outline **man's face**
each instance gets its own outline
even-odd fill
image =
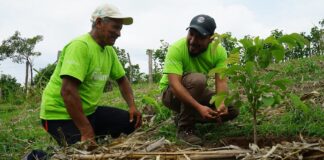
[[[188,32],[187,39],[189,54],[192,56],[197,56],[201,53],[205,51],[208,47],[209,43],[212,41],[211,36],[202,36],[197,30],[193,29],[190,28]]]
[[[104,45],[110,45],[110,46],[114,45],[117,38],[121,35],[121,31],[123,24],[121,19],[111,19],[110,17],[110,19],[106,21],[107,20],[102,19],[101,23],[99,26],[99,34],[100,32],[99,38],[103,46]]]

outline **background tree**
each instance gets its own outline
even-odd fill
[[[169,45],[170,44],[164,41],[165,40],[160,40],[161,45],[158,49],[154,50],[152,55],[153,61],[153,80],[154,82],[158,82],[161,79],[162,75],[162,71],[164,63],[165,57],[166,56]]]
[[[231,32],[227,32],[221,35],[222,36],[222,40],[221,42],[222,46],[224,46],[225,50],[226,48],[227,53],[231,53],[234,48],[238,47],[238,43],[236,38],[234,36],[233,38]]]
[[[324,38],[324,19],[320,21],[319,22],[319,26],[315,26],[311,28],[310,35],[310,43],[312,50],[311,49],[312,55],[322,55],[323,53],[323,47],[321,45],[322,41]]]
[[[39,52],[34,51],[35,45],[43,39],[43,37],[39,35],[36,36],[31,38],[23,38],[21,37],[19,32],[17,30],[14,34],[14,35],[3,41],[0,47],[0,51],[1,55],[5,55],[7,57],[11,58],[13,62],[18,63],[24,63],[26,64],[25,77],[25,91],[27,94],[28,84],[28,73],[30,70],[31,76],[31,86],[33,83],[32,84],[33,75],[32,70],[33,66],[32,59],[35,56],[39,56],[42,54]]]
[[[140,69],[138,64],[132,64],[130,58],[129,54],[124,50],[126,49],[122,49],[118,47],[114,47],[114,48],[121,63],[124,69],[125,69],[126,75],[132,84],[132,82],[138,82],[142,80],[136,78],[142,77],[141,76],[141,74],[145,74],[140,72]]]

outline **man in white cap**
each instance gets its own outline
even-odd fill
[[[238,115],[238,110],[232,106],[225,106],[224,102],[216,109],[214,104],[208,104],[213,95],[227,91],[227,82],[226,78],[221,78],[217,73],[215,76],[215,92],[207,88],[207,80],[206,76],[208,72],[214,68],[218,68],[226,67],[227,54],[225,48],[220,45],[216,46],[216,51],[212,50],[211,42],[213,41],[212,37],[216,28],[216,24],[213,18],[207,15],[202,14],[196,16],[192,19],[188,28],[187,27],[188,33],[186,38],[182,38],[170,46],[164,62],[163,76],[160,82],[160,89],[163,93],[162,101],[165,106],[173,110],[176,114],[175,121],[177,128],[177,137],[189,143],[198,145],[202,144],[202,139],[196,134],[195,125],[197,123],[211,122],[213,123],[230,120],[234,118]]]
[[[113,137],[117,137],[122,133],[128,134],[132,132],[141,125],[141,114],[136,108],[131,87],[124,70],[113,47],[116,40],[121,34],[122,25],[129,25],[133,23],[132,17],[123,16],[117,8],[110,4],[105,4],[98,7],[93,13],[91,18],[92,28],[90,32],[76,38],[66,45],[62,51],[55,70],[43,93],[40,114],[42,124],[46,131],[61,145],[68,145],[73,144],[79,141],[85,141],[89,140],[95,144],[95,139],[101,136],[111,135]],[[104,106],[97,106],[100,98],[102,96],[105,84],[108,78],[116,80],[118,84],[123,97],[129,106],[128,112],[117,108]]]

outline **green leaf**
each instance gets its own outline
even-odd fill
[[[255,61],[256,53],[256,46],[252,46],[248,48],[246,48],[245,56],[247,61]]]
[[[262,106],[267,107],[267,106],[271,106],[275,101],[276,100],[272,97],[262,97]]]
[[[224,67],[217,67],[219,68],[214,68],[209,71],[208,75],[210,76],[214,76],[216,74],[224,75],[226,70],[228,69]]]
[[[269,72],[263,75],[262,78],[265,82],[266,83],[271,82],[273,79],[276,74],[277,76],[277,73],[272,71],[273,72]]]
[[[296,95],[291,93],[290,96],[290,98],[292,102],[295,107],[301,110],[305,113],[309,113],[310,112],[310,108],[300,100],[300,98]]]
[[[215,104],[215,106],[217,109],[220,105],[225,99],[227,95],[226,93],[219,93],[214,96],[213,97],[211,101],[213,100]]]
[[[243,38],[245,39],[242,39],[239,41],[243,46],[246,50],[247,49],[251,47],[252,45],[253,47],[253,43],[251,39]]]
[[[235,75],[244,69],[243,68],[241,65],[233,65],[228,68],[227,69],[225,72],[226,72],[226,75]]]
[[[278,62],[284,59],[285,51],[283,50],[271,50],[271,52],[276,61],[277,62]]]
[[[306,45],[310,45],[309,44],[308,40],[307,40],[301,35],[297,33],[293,33],[289,35],[285,35],[279,38],[278,41],[282,43],[286,43],[291,50],[292,48],[297,46],[298,43],[302,48]]]
[[[227,64],[238,64],[240,61],[240,57],[239,53],[232,53],[234,54],[230,54],[226,61]]]
[[[254,62],[248,61],[247,63],[246,61],[245,70],[248,74],[248,75],[252,75],[253,71],[254,73],[255,66]]]
[[[142,99],[142,103],[149,105],[155,106],[159,106],[158,105],[157,101],[153,98],[148,96],[144,96]]]
[[[277,44],[278,43],[275,37],[274,36],[271,36],[267,37],[264,41],[265,44]]]
[[[276,80],[271,83],[273,85],[278,86],[281,90],[285,90],[288,88],[285,86],[291,83],[291,80],[287,79],[279,79],[281,80]]]
[[[297,33],[293,33],[289,35],[292,36],[296,43],[298,43],[302,48],[306,45],[309,45],[309,43],[307,39],[306,39],[301,35]]]
[[[279,42],[287,44],[290,49],[292,49],[295,45],[296,47],[296,42],[294,38],[292,36],[288,35],[285,35],[281,37],[278,39]]]
[[[271,52],[267,51],[269,50],[263,49],[259,51],[258,63],[261,68],[265,68],[269,66],[271,59],[272,61],[271,56]]]
[[[258,51],[258,50],[263,48],[263,44],[264,44],[262,39],[261,39],[258,37],[257,36],[254,40],[255,46],[256,47],[256,51]]]

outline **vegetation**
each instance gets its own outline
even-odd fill
[[[260,138],[267,136],[289,137],[293,137],[300,134],[306,137],[324,137],[324,131],[322,127],[324,124],[324,110],[322,105],[324,102],[324,89],[323,87],[324,71],[320,69],[324,67],[324,56],[316,56],[309,58],[289,61],[289,62],[270,65],[267,70],[274,70],[278,71],[278,77],[285,77],[291,80],[293,85],[287,87],[287,90],[283,93],[294,93],[298,98],[315,91],[321,94],[302,101],[307,107],[309,111],[305,112],[302,107],[294,107],[291,101],[285,100],[274,108],[269,106],[260,108],[257,120],[258,133]],[[41,101],[30,98],[22,104],[18,105],[7,103],[0,104],[0,115],[1,119],[0,124],[0,159],[20,159],[26,153],[32,149],[42,149],[51,152],[56,144],[42,128],[38,117],[39,113],[39,102]],[[160,95],[157,84],[150,85],[141,83],[133,85],[136,103],[143,113],[143,120],[144,124],[141,130],[146,130],[171,117],[171,113],[167,108],[163,106],[159,100]],[[253,126],[251,122],[251,114],[249,111],[248,103],[244,103],[240,109],[240,113],[239,117],[230,123],[226,123],[220,126],[213,124],[199,125],[199,134],[204,136],[206,141],[215,142],[223,138],[230,137],[250,137],[253,133]],[[113,87],[112,91],[105,93],[101,99],[100,104],[104,105],[115,106],[120,108],[127,109],[126,103],[122,99],[118,87]],[[181,144],[175,137],[176,129],[173,123],[168,123],[160,127],[158,133],[148,138],[157,138],[163,136],[175,143]],[[231,91],[236,89],[231,87]],[[230,85],[233,86],[232,81]]]
[[[263,40],[258,37],[254,38],[247,37],[239,41],[240,47],[234,48],[228,59],[230,66],[229,68],[216,68],[211,70],[209,74],[214,75],[215,73],[219,74],[223,77],[229,77],[237,89],[231,94],[223,93],[215,95],[210,103],[215,103],[216,107],[220,105],[221,102],[225,100],[227,106],[235,100],[235,106],[239,107],[247,103],[248,103],[247,107],[253,117],[254,143],[257,144],[257,111],[262,107],[273,106],[279,104],[284,95],[278,89],[284,90],[287,88],[286,85],[289,81],[288,79],[283,79],[275,80],[274,78],[277,73],[273,71],[269,72],[263,72],[272,62],[279,62],[284,59],[285,51],[290,51],[284,47],[289,46],[286,48],[293,49],[297,46],[302,49],[308,42],[299,34],[294,33],[289,35],[284,35],[276,39],[274,36],[270,36]],[[218,44],[219,40],[222,36],[218,38],[215,37],[213,45],[214,49]],[[242,57],[238,56],[242,54]],[[294,102],[296,102],[295,97]]]
[[[36,36],[31,38],[23,38],[20,36],[20,32],[16,31],[13,36],[12,36],[6,40],[3,41],[0,47],[0,54],[2,58],[0,58],[0,60],[10,57],[14,63],[25,63],[26,65],[25,80],[25,90],[27,93],[28,79],[28,74],[30,70],[30,84],[33,85],[33,62],[32,57],[35,56],[39,56],[42,54],[39,52],[34,51],[35,45],[43,39],[43,37],[39,35]]]
[[[226,97],[237,100],[235,105],[240,106],[240,116],[233,121],[222,125],[208,124],[198,126],[199,134],[204,135],[206,141],[213,143],[227,137],[251,137],[256,127],[258,128],[258,138],[267,136],[286,137],[301,135],[308,137],[323,138],[324,115],[324,92],[323,83],[324,69],[323,40],[323,19],[318,26],[313,27],[309,35],[305,33],[287,35],[279,30],[272,31],[271,36],[264,39],[257,37],[246,36],[239,41],[229,33],[222,34],[222,40],[216,43],[222,43],[229,52],[230,61],[239,60],[240,65],[231,64],[227,73],[230,77],[230,93],[214,100],[219,101]],[[0,75],[0,159],[19,159],[26,153],[32,149],[42,149],[50,153],[56,144],[42,128],[39,119],[39,110],[41,93],[53,72],[55,64],[51,64],[39,70],[33,79],[36,84],[27,97],[21,93],[22,88],[11,75]],[[173,114],[160,101],[161,96],[156,83],[150,85],[146,83],[146,75],[140,73],[138,65],[131,63],[128,53],[124,49],[116,48],[117,54],[126,70],[129,79],[133,82],[133,86],[136,103],[143,114],[143,125],[140,130],[147,130],[157,125],[158,132],[147,138],[165,137],[175,143],[180,144],[175,137],[176,129],[173,123],[165,123]],[[26,66],[32,67],[30,58],[41,54],[33,51],[35,44],[41,40],[41,36],[30,38],[21,38],[18,31],[13,36],[3,42],[0,48],[0,61],[8,58],[13,60],[17,58],[25,62]],[[161,75],[164,58],[169,44],[161,39],[161,47],[153,51],[153,67],[154,82],[158,82]],[[126,103],[122,99],[117,86],[112,85],[110,91],[104,94],[99,105],[107,105],[127,109]],[[309,45],[304,46],[303,38],[309,40]],[[286,85],[287,80],[282,80],[283,77],[290,81],[290,85]],[[26,54],[30,57],[18,56]],[[215,70],[220,73],[225,70]],[[19,41],[13,43],[14,39]],[[254,120],[254,125],[250,122]],[[251,115],[259,115],[251,117]]]

